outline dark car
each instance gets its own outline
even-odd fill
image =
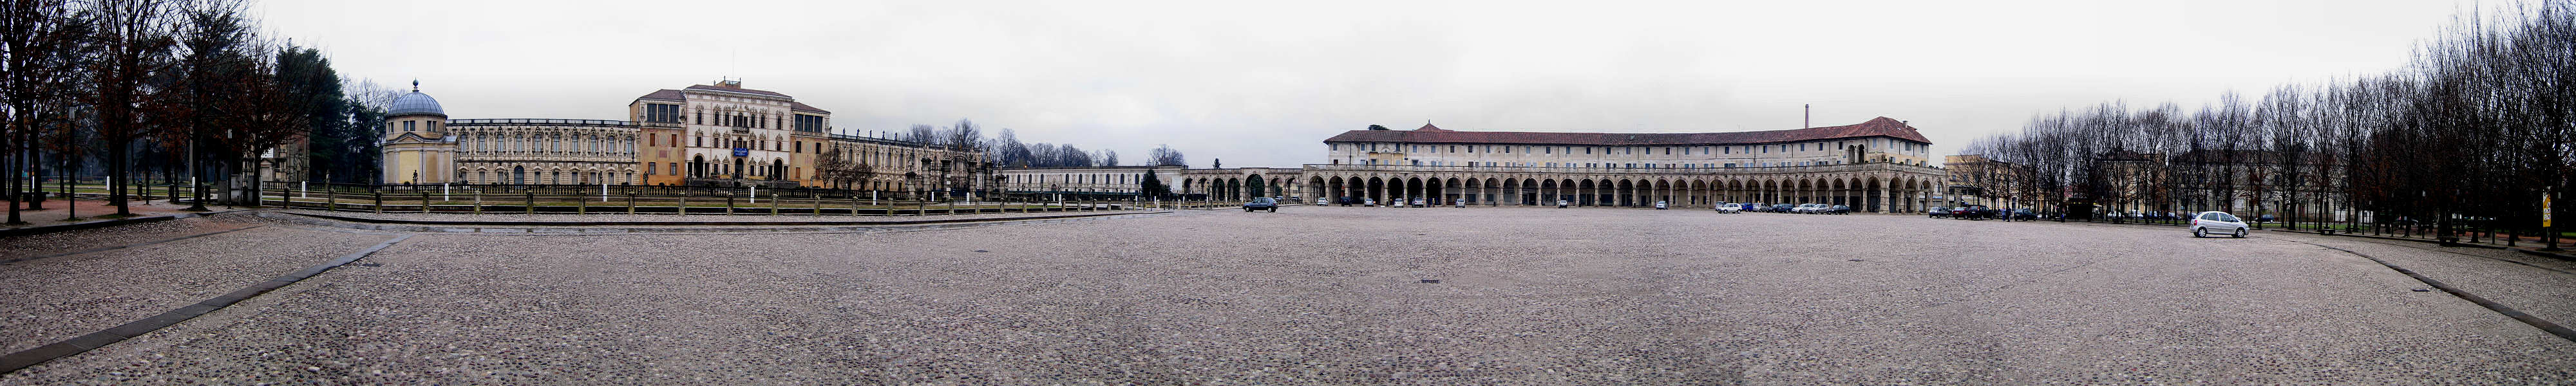
[[[2010,215],[2012,220],[2027,221],[2034,221],[2038,219],[2038,215],[2029,209],[2014,209]]]
[[[1795,207],[1795,205],[1789,204],[1775,204],[1770,209],[1771,212],[1784,213],[1790,213]]]
[[[1825,214],[1848,214],[1851,209],[1849,206],[1843,205],[1833,205],[1824,211],[1822,212]]]
[[[1259,197],[1243,205],[1245,211],[1250,212],[1260,210],[1266,210],[1270,212],[1277,212],[1279,206],[1275,199],[1268,197]]]
[[[1952,217],[1957,219],[1978,220],[1991,219],[1995,217],[1997,211],[1988,207],[1981,205],[1971,205],[1955,208],[1953,210]]]
[[[1942,206],[1935,206],[1928,209],[1927,213],[1928,217],[1935,218],[1941,218],[1951,216],[1951,208]]]

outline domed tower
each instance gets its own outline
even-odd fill
[[[419,91],[416,79],[413,92],[395,98],[385,116],[385,124],[379,143],[382,153],[382,184],[436,184],[453,182],[458,172],[455,166],[456,142],[445,131],[446,115],[437,100]]]

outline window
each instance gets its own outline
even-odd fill
[[[645,172],[646,175],[651,175],[656,174],[656,164],[650,163],[646,163],[647,169]]]
[[[404,131],[409,132],[415,131],[415,125],[416,121],[403,121]]]

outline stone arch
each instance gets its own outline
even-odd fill
[[[1538,194],[1537,179],[1523,177],[1520,181],[1520,189],[1517,193],[1520,198],[1513,201],[1522,202],[1522,205],[1542,205],[1538,203]],[[1554,201],[1550,198],[1548,201]]]
[[[1380,177],[1372,176],[1367,181],[1367,185],[1363,188],[1364,199],[1371,200],[1382,204],[1388,202],[1386,193],[1388,186],[1387,179]]]

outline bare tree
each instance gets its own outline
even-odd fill
[[[171,53],[182,22],[174,17],[181,9],[178,3],[159,0],[95,0],[93,4],[95,25],[92,44],[98,58],[90,63],[88,71],[94,88],[90,95],[90,104],[95,108],[99,138],[105,145],[110,204],[116,206],[118,216],[131,215],[124,193],[129,164],[129,148],[134,139],[146,134],[145,108],[161,91],[152,84],[154,78],[165,76],[173,64]],[[215,8],[238,4],[213,0],[206,7]]]
[[[1183,153],[1170,147],[1168,144],[1161,145],[1149,152],[1149,166],[1163,166],[1186,165],[1186,160]]]
[[[48,117],[67,117],[70,97],[76,93],[77,81],[89,43],[90,19],[66,0],[0,0],[0,109],[5,109],[5,124],[0,124],[0,174],[11,175],[0,183],[0,191],[10,205],[5,224],[24,224],[21,215],[21,193],[38,189],[31,180],[18,177],[36,175],[38,142],[43,129],[54,124]]]

